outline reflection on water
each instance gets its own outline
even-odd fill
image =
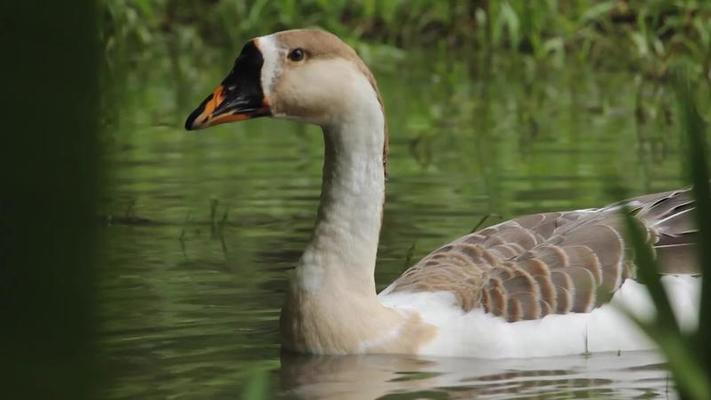
[[[321,136],[316,128],[265,119],[188,134],[181,129],[185,116],[224,74],[235,56],[211,50],[166,52],[158,46],[137,57],[124,78],[106,139],[111,166],[110,191],[103,205],[106,221],[107,255],[101,270],[102,338],[113,382],[105,391],[108,398],[237,398],[256,369],[269,370],[273,396],[310,398],[364,398],[577,397],[668,397],[668,376],[653,353],[596,355],[550,359],[496,361],[385,356],[304,358],[280,356],[277,329],[287,270],[293,267],[310,235],[319,194],[322,152]],[[634,194],[681,186],[676,127],[671,115],[672,96],[667,87],[640,79],[629,72],[601,73],[579,64],[560,67],[533,64],[515,55],[495,59],[488,64],[462,54],[431,54],[408,53],[404,61],[367,60],[375,67],[388,112],[391,140],[390,176],[376,279],[381,289],[404,269],[409,252],[416,259],[441,244],[468,232],[487,215],[487,223],[533,211],[590,207],[611,201],[605,191],[614,180]]]
[[[633,352],[619,355],[610,353],[584,356],[515,360],[486,360],[466,358],[441,358],[379,355],[359,356],[305,356],[283,355],[280,374],[285,397],[309,399],[413,399],[417,398],[492,399],[556,398],[624,398],[675,397],[670,391],[668,374],[658,355],[650,352]]]

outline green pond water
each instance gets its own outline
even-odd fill
[[[104,202],[106,253],[100,271],[101,342],[111,377],[102,394],[111,399],[147,398],[238,398],[266,384],[269,398],[572,398],[675,398],[664,364],[654,352],[586,355],[534,360],[486,360],[404,356],[307,357],[281,354],[278,337],[278,318],[286,284],[286,271],[294,266],[311,233],[320,189],[322,138],[318,128],[266,118],[187,134],[181,127],[187,115],[227,73],[237,52],[157,45],[133,57],[109,103],[116,110],[107,122],[106,143],[110,168]],[[381,86],[389,123],[391,147],[390,174],[376,277],[381,290],[410,263],[444,243],[469,232],[487,216],[485,224],[531,212],[593,207],[612,202],[609,188],[615,184],[631,195],[683,186],[679,139],[672,89],[626,70],[600,71],[588,64],[571,61],[564,65],[537,64],[518,55],[475,58],[465,51],[454,54],[436,50],[395,54],[365,52]]]

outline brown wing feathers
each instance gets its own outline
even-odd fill
[[[587,312],[607,302],[627,277],[634,277],[630,252],[625,247],[618,205],[600,209],[530,215],[502,223],[465,236],[454,242],[433,252],[405,272],[393,285],[393,291],[450,291],[454,294],[460,306],[467,311],[477,307],[512,322],[540,318],[552,313]],[[629,203],[638,219],[647,229],[651,243],[655,244],[657,253],[664,265],[670,265],[665,272],[692,271],[694,227],[689,216],[693,209],[693,201],[687,191],[675,191],[631,199]]]
[[[694,201],[689,190],[668,192],[646,204],[642,203],[637,205],[637,216],[647,226],[653,238],[652,241],[655,245],[656,254],[665,273],[698,273],[695,257],[695,246],[696,228],[693,224]]]

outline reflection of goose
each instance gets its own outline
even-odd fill
[[[562,397],[601,398],[620,398],[668,396],[669,385],[666,365],[655,352],[628,352],[619,356],[615,353],[596,354],[589,357],[571,357],[495,360],[449,357],[428,357],[408,355],[367,355],[321,356],[282,354],[280,373],[281,386],[289,398],[318,399],[373,399],[388,398],[387,394],[401,394],[403,398],[495,399],[556,397],[551,395],[558,394]]]
[[[221,85],[186,119],[187,130],[262,116],[271,116],[316,124],[323,127],[325,146],[322,193],[314,235],[293,274],[280,324],[285,347],[296,351],[334,354],[357,353],[410,353],[491,357],[539,356],[646,348],[650,346],[609,303],[620,303],[639,313],[648,313],[650,305],[627,256],[616,207],[533,215],[514,219],[465,236],[429,254],[377,296],[374,273],[384,197],[387,145],[387,135],[383,109],[374,77],[353,50],[332,34],[314,30],[295,30],[249,40]],[[688,216],[694,205],[687,190],[643,196],[629,201],[639,221],[644,225],[669,274],[691,273],[694,231]],[[684,325],[695,324],[698,278],[670,274],[662,279],[679,295],[674,304]]]

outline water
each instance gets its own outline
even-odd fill
[[[320,187],[322,144],[318,128],[265,119],[193,133],[181,131],[185,117],[225,75],[235,53],[206,48],[181,48],[159,45],[136,54],[114,97],[115,118],[109,120],[106,141],[111,169],[104,203],[106,257],[100,271],[101,340],[112,379],[104,393],[107,398],[237,398],[266,378],[270,396],[289,398],[568,398],[661,398],[674,397],[663,362],[655,353],[580,355],[551,359],[497,361],[403,356],[308,357],[279,354],[278,317],[284,294],[286,273],[296,262],[313,226]],[[531,212],[600,206],[614,200],[608,193],[613,184],[633,195],[683,186],[677,128],[673,115],[673,97],[669,88],[626,71],[600,72],[585,64],[538,65],[516,55],[503,55],[491,60],[473,58],[466,53],[412,52],[397,56],[377,53],[367,60],[373,66],[386,102],[391,138],[390,174],[376,280],[381,290],[403,270],[411,253],[413,262],[432,249],[469,231],[486,217],[485,224]]]

